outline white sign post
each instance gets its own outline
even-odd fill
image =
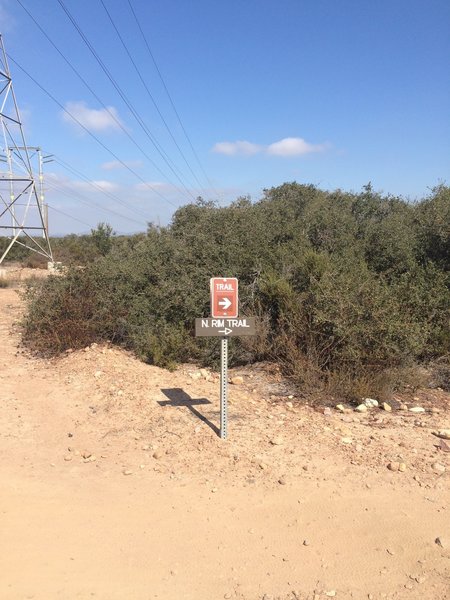
[[[220,383],[220,439],[227,439],[228,409],[228,337],[221,337],[221,360]]]

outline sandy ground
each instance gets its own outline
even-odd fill
[[[219,416],[217,375],[186,364],[173,373],[143,364],[117,348],[97,345],[52,361],[33,358],[21,349],[18,322],[22,309],[15,289],[0,289],[0,599],[211,600],[226,598],[248,600],[382,599],[450,599],[450,560],[449,457],[432,431],[450,427],[449,396],[440,390],[420,390],[401,400],[427,409],[419,416],[404,409],[390,413],[377,409],[363,413],[316,410],[297,397],[271,365],[260,365],[230,374],[244,378],[241,384],[230,385],[229,440],[223,441],[216,436]],[[404,473],[387,469],[391,460],[407,465]]]

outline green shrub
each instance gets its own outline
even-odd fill
[[[210,276],[238,276],[242,314],[259,316],[259,334],[254,338],[234,338],[231,345],[231,361],[235,364],[261,360],[275,360],[301,385],[337,390],[351,397],[352,390],[386,389],[398,383],[400,370],[415,361],[431,359],[449,353],[448,318],[449,314],[448,233],[440,220],[446,218],[450,197],[447,188],[437,190],[433,197],[413,206],[400,198],[379,196],[367,185],[361,194],[331,193],[293,183],[264,191],[264,197],[256,204],[243,197],[224,209],[204,200],[178,209],[169,228],[149,227],[147,234],[128,238],[108,238],[108,252],[99,252],[82,269],[70,268],[65,277],[50,277],[47,281],[27,288],[28,312],[24,322],[24,341],[40,352],[53,353],[107,339],[135,351],[143,360],[171,368],[177,361],[196,360],[217,365],[218,340],[193,338],[193,319],[209,314],[208,284]],[[107,232],[99,232],[102,243]]]

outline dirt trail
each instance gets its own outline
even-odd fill
[[[20,318],[21,306],[15,290],[0,288],[0,596],[1,600],[37,599],[166,600],[265,599],[407,599],[438,600],[448,598],[450,576],[449,455],[438,449],[433,430],[449,427],[448,395],[431,389],[417,393],[415,402],[427,408],[438,400],[441,412],[428,411],[418,416],[403,411],[362,415],[317,412],[290,394],[276,372],[261,364],[241,372],[244,383],[231,386],[229,441],[220,441],[214,430],[218,422],[218,384],[214,374],[185,365],[173,373],[145,365],[123,351],[100,345],[50,361],[32,358],[20,349],[20,333],[14,323]],[[385,467],[391,461],[406,462],[406,472],[391,472]],[[447,470],[436,471],[436,462]],[[440,536],[444,548],[434,541]]]

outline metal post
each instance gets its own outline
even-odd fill
[[[221,362],[220,385],[220,435],[221,439],[227,439],[227,422],[228,418],[227,411],[228,383],[228,338],[221,338]]]

